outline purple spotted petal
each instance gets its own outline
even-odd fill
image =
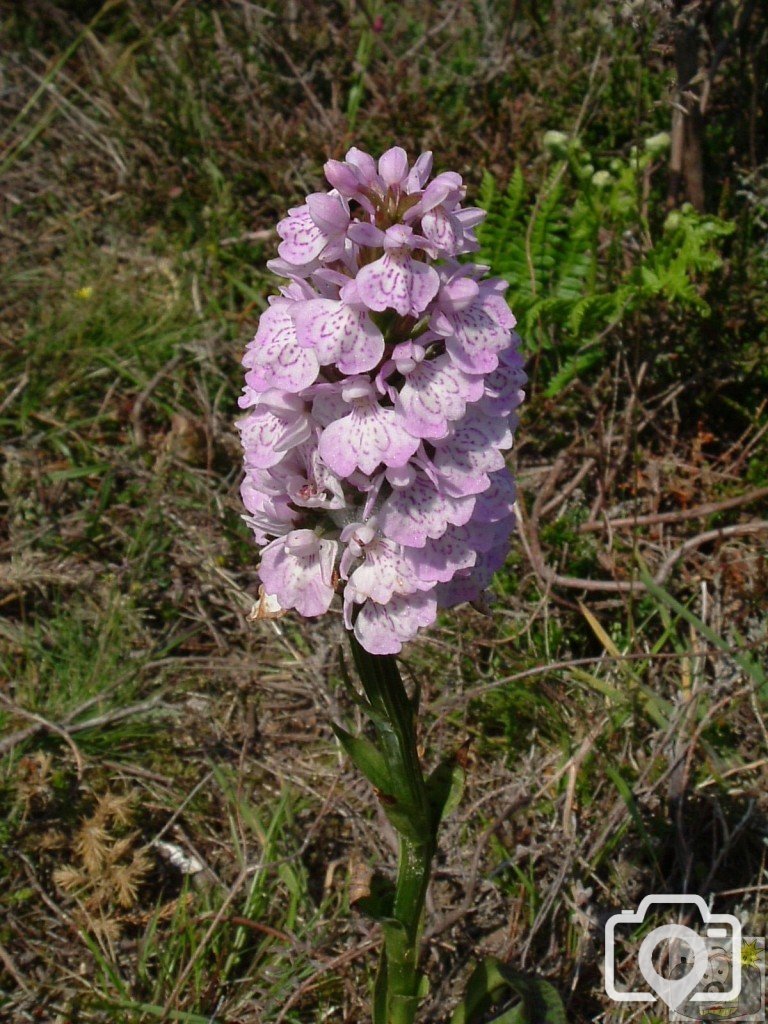
[[[346,390],[343,397],[352,404],[348,415],[329,424],[322,433],[319,444],[320,455],[325,463],[338,475],[343,478],[348,477],[358,469],[369,476],[382,464],[394,467],[405,465],[418,448],[419,441],[405,431],[394,410],[380,406],[370,393],[348,399]]]
[[[484,374],[495,370],[499,361],[498,353],[509,345],[509,332],[504,328],[479,304],[475,304],[468,309],[451,313],[438,312],[430,322],[430,327],[446,338],[446,348],[455,364],[467,373]]]
[[[477,557],[477,551],[468,540],[466,532],[467,527],[459,527],[449,526],[445,533],[437,539],[428,539],[423,548],[405,548],[405,554],[419,580],[433,583],[450,581],[458,571],[470,568],[474,565]]]
[[[448,583],[439,584],[435,590],[438,606],[442,608],[452,607],[465,602],[477,601],[481,599],[493,576],[504,564],[508,548],[506,541],[502,546],[497,547],[486,553],[480,554],[474,567],[465,575],[458,575]]]
[[[517,323],[515,316],[513,315],[503,294],[507,286],[507,282],[484,282],[485,286],[482,291],[482,301],[483,309],[501,326],[508,331],[512,331]]]
[[[506,417],[523,402],[526,393],[521,389],[527,380],[523,367],[524,359],[517,351],[512,351],[510,356],[505,352],[496,370],[484,377],[485,390],[483,395],[476,407],[488,416]]]
[[[483,394],[483,382],[481,378],[465,374],[455,366],[448,357],[443,356],[433,360],[425,360],[417,364],[405,377],[405,382],[395,401],[395,406],[402,414],[402,420],[407,430],[415,436],[423,438],[443,438],[448,432],[450,423],[463,417],[468,402],[477,402]]]
[[[463,494],[477,494],[485,490],[490,484],[488,473],[501,469],[505,464],[504,457],[499,449],[509,447],[512,442],[512,435],[506,421],[485,416],[472,408],[445,441],[435,441],[435,452],[432,462],[438,475],[452,493]]]
[[[284,496],[272,496],[264,484],[269,472],[253,469],[246,471],[240,490],[243,503],[249,515],[243,516],[244,520],[253,531],[258,544],[266,544],[269,539],[289,532],[293,527],[297,515]]]
[[[307,203],[300,207],[289,210],[289,216],[278,223],[277,232],[283,240],[278,247],[279,256],[288,263],[301,267],[309,264],[321,257],[332,259],[340,258],[344,251],[343,241],[349,221],[349,213],[341,197],[316,192],[308,197]]]
[[[295,403],[286,403],[286,408],[280,408],[279,403],[261,404],[255,407],[244,417],[237,421],[246,465],[259,469],[266,469],[279,463],[290,448],[303,443],[311,437],[311,427],[309,418],[303,410],[303,403],[291,394],[288,399],[295,399]],[[269,393],[264,397],[268,400],[273,393]]]
[[[440,493],[425,474],[419,473],[408,487],[394,488],[379,514],[380,527],[384,535],[407,547],[423,548],[428,538],[438,538],[445,532],[449,524],[462,525],[471,518],[475,497],[453,497]]]
[[[441,206],[437,207],[425,213],[421,221],[421,230],[423,234],[433,245],[437,255],[452,257],[459,251],[461,236],[459,226],[452,215]]]
[[[412,564],[405,556],[402,547],[387,539],[379,537],[365,548],[363,562],[350,574],[347,586],[350,598],[359,604],[369,599],[385,605],[396,594],[404,595],[429,589],[432,584],[417,575]]]
[[[305,203],[304,206],[291,210],[289,216],[278,223],[277,228],[278,235],[284,240],[278,245],[278,253],[286,263],[301,266],[311,263],[317,259],[327,244],[326,236],[313,220],[308,207]]]
[[[354,632],[360,644],[373,654],[396,654],[402,649],[402,645],[415,637],[419,629],[427,627],[435,621],[437,608],[436,599],[432,592],[420,592],[407,596],[393,596],[385,606],[369,600],[363,604],[355,620]]]
[[[437,293],[439,286],[439,276],[434,268],[414,259],[408,253],[392,250],[384,253],[381,258],[361,269],[356,278],[360,299],[370,310],[381,311],[392,308],[402,315],[418,315],[424,311]]]
[[[490,485],[483,493],[477,496],[473,517],[478,523],[495,523],[503,520],[513,512],[516,495],[515,480],[506,468],[504,470],[494,473],[490,477]]]
[[[323,462],[315,445],[310,443],[299,446],[290,452],[288,456],[276,469],[284,478],[284,489],[293,504],[300,507],[315,509],[341,509],[345,507],[346,501],[341,482]]]
[[[281,606],[287,609],[292,608],[305,616],[317,616],[327,611],[334,595],[333,582],[333,568],[338,546],[336,541],[319,539],[312,531],[303,529],[293,531],[269,544],[263,550],[259,572],[266,594],[276,597]]]
[[[313,383],[319,372],[318,358],[311,349],[303,348],[297,341],[295,327],[291,313],[292,304],[281,299],[272,305],[262,314],[256,335],[246,348],[243,364],[250,371],[246,376],[246,382],[254,391],[265,391],[269,389],[279,389],[296,394]]]
[[[302,346],[313,350],[321,365],[336,364],[344,374],[362,373],[372,369],[378,364],[384,354],[384,340],[381,331],[373,324],[365,310],[355,308],[342,302],[328,299],[317,299],[306,302],[296,303],[292,309],[298,343]]]

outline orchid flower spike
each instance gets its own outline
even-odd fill
[[[435,619],[439,609],[480,598],[505,558],[514,524],[515,484],[505,463],[526,379],[502,280],[484,278],[487,268],[457,259],[478,249],[474,230],[485,214],[462,204],[466,190],[458,173],[444,172],[432,177],[432,154],[424,153],[411,165],[404,149],[394,146],[377,159],[356,148],[324,166],[330,190],[312,193],[277,224],[279,257],[268,266],[284,280],[263,315],[243,360],[246,371],[239,426],[244,454],[244,518],[262,549],[260,571],[264,598],[272,609],[292,609],[307,617],[324,614],[339,595],[345,624],[371,654],[393,654]]]

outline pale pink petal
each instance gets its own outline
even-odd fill
[[[256,391],[276,389],[297,393],[313,383],[319,372],[319,365],[316,355],[311,349],[303,348],[297,341],[295,327],[291,314],[291,303],[281,299],[266,310],[261,316],[257,332],[253,340],[247,347],[242,363],[252,372],[246,375],[246,383]]]
[[[498,353],[509,345],[509,333],[479,305],[474,305],[469,309],[446,316],[451,332],[446,338],[446,348],[455,364],[467,373],[487,373],[495,370],[499,362]],[[440,320],[443,330],[431,323],[432,328],[438,332],[445,334],[445,324]]]
[[[348,477],[357,469],[370,476],[382,464],[395,467],[404,465],[417,450],[419,442],[402,427],[395,411],[369,401],[353,407],[347,416],[328,425],[320,437],[319,450],[325,463],[342,478]]]
[[[278,247],[279,256],[288,263],[300,266],[308,264],[317,259],[327,244],[326,236],[312,219],[308,206],[304,205],[277,224],[277,233],[283,240]]]
[[[408,596],[394,597],[385,606],[369,600],[363,604],[355,620],[354,631],[357,638],[365,649],[374,654],[396,654],[401,650],[403,643],[415,637],[419,629],[427,627],[435,621],[437,608],[436,600],[431,592],[420,592]]]
[[[439,286],[439,278],[435,269],[422,262],[414,260],[406,253],[393,250],[384,253],[381,258],[361,269],[356,278],[360,299],[370,309],[377,311],[393,308],[402,315],[417,315],[424,311],[437,293]]]
[[[482,307],[488,315],[492,317],[497,323],[507,331],[512,331],[516,325],[517,321],[511,311],[503,293],[492,292],[488,292],[482,296]],[[502,283],[506,286],[506,281]]]
[[[408,175],[409,168],[407,154],[401,147],[393,147],[385,152],[379,159],[378,166],[378,171],[381,178],[387,186],[400,185]]]
[[[457,252],[459,239],[454,224],[454,218],[441,205],[425,213],[421,220],[421,230],[423,234],[433,245],[440,255],[453,256]]]
[[[435,439],[445,437],[449,429],[449,423],[458,420],[463,416],[468,402],[477,402],[483,394],[483,380],[479,377],[466,375],[446,357],[439,357],[433,361],[426,360],[418,364],[405,376],[405,382],[395,400],[395,408],[402,412],[403,422],[408,431],[418,437]]]
[[[349,210],[347,204],[337,195],[321,193],[315,193],[307,197],[307,204],[312,220],[328,239],[335,239],[344,235],[350,222]]]
[[[372,322],[366,311],[356,309],[342,302],[328,299],[318,299],[307,302],[297,303],[292,307],[298,343],[302,346],[313,350],[321,365],[336,364],[343,373],[350,374],[362,373],[374,368],[382,358],[384,351],[384,340],[381,331]]]
[[[504,470],[491,474],[489,486],[486,490],[477,496],[473,518],[479,523],[494,523],[506,519],[513,512],[516,495],[515,481],[510,472],[505,468]]]
[[[246,465],[261,469],[265,469],[275,465],[281,461],[291,444],[298,445],[308,440],[311,433],[308,417],[304,415],[290,416],[282,416],[267,406],[257,406],[236,423],[240,432]]]
[[[433,164],[433,156],[431,151],[426,151],[418,157],[410,171],[406,180],[405,188],[407,193],[411,194],[420,190],[424,187],[431,173]]]
[[[446,531],[448,524],[462,525],[470,519],[475,501],[473,496],[452,497],[438,492],[434,485],[425,474],[419,473],[408,487],[394,488],[379,514],[380,527],[384,535],[408,547],[423,548],[427,539],[440,537]]]
[[[487,415],[494,417],[506,417],[523,402],[525,393],[522,388],[527,379],[523,366],[523,357],[514,351],[515,362],[505,361],[506,353],[502,353],[502,360],[495,371],[484,378],[484,393],[476,407]]]
[[[428,539],[423,548],[405,548],[405,555],[419,580],[430,582],[448,582],[458,571],[473,567],[477,557],[477,550],[467,541],[466,528],[449,526],[445,533],[437,539]]]
[[[511,446],[512,436],[506,420],[484,416],[472,408],[447,439],[435,441],[435,452],[432,462],[440,478],[453,493],[464,494],[477,494],[485,490],[490,484],[488,473],[502,469],[505,464],[504,456],[499,449]]]
[[[293,608],[306,617],[320,615],[327,611],[334,596],[333,581],[333,567],[338,545],[336,541],[320,540],[311,530],[295,530],[263,548],[259,573],[266,594],[275,596],[283,608]]]

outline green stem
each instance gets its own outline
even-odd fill
[[[384,950],[375,989],[374,1024],[413,1024],[421,996],[422,976],[418,968],[425,904],[436,843],[436,824],[430,804],[417,750],[415,721],[416,701],[409,698],[393,656],[375,656],[366,651],[350,633],[353,656],[367,698],[370,704],[379,739],[393,777],[398,783],[399,796],[409,820],[409,836],[398,830],[398,868],[390,921],[384,921]]]
[[[387,965],[390,993],[387,1024],[412,1024],[417,1010],[422,977],[418,966],[424,922],[424,907],[431,874],[431,864],[434,853],[433,844],[418,845],[399,835],[399,858],[393,916],[403,927],[403,933],[397,932],[386,943]]]

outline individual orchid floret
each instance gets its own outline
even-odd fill
[[[487,490],[490,484],[488,473],[504,468],[505,461],[502,451],[512,446],[513,440],[512,432],[506,419],[488,417],[471,407],[449,437],[435,442],[435,452],[432,462],[437,473],[446,488],[452,493],[462,495],[479,494]]]
[[[245,464],[262,470],[278,464],[290,448],[303,443],[310,438],[312,430],[304,401],[297,395],[283,393],[277,390],[271,390],[261,394],[257,405],[237,423],[245,456]]]
[[[484,524],[501,522],[513,514],[516,497],[516,488],[514,479],[508,469],[504,468],[489,475],[489,485],[487,489],[476,497],[473,516],[475,522]]]
[[[270,538],[282,536],[293,528],[296,518],[295,510],[291,508],[287,495],[271,494],[265,479],[268,475],[267,471],[250,470],[245,475],[240,491],[243,503],[249,514],[243,518],[252,530],[258,543],[267,544]]]
[[[413,258],[412,253],[415,248],[424,246],[425,240],[416,235],[408,225],[399,224],[382,231],[372,225],[362,225],[355,231],[349,231],[353,240],[366,247],[384,247],[384,255],[361,268],[356,279],[359,297],[368,308],[375,311],[396,310],[399,314],[417,316],[424,312],[437,293],[441,282],[434,267]]]
[[[483,378],[466,374],[454,365],[449,356],[443,355],[431,360],[425,360],[426,349],[413,341],[396,346],[392,354],[392,365],[403,378],[404,383],[393,399],[395,409],[401,413],[404,426],[414,436],[433,439],[446,437],[452,422],[461,419],[468,403],[477,402],[484,394]]]
[[[360,376],[350,378],[341,391],[342,400],[350,407],[347,415],[328,425],[323,432],[319,444],[320,456],[329,467],[342,478],[348,477],[357,469],[369,475],[382,465],[394,467],[404,466],[415,453],[420,441],[407,432],[394,409],[381,405],[371,382]]]
[[[321,298],[297,303],[292,308],[297,340],[300,345],[313,351],[321,366],[333,364],[344,374],[359,374],[371,370],[379,364],[384,353],[385,345],[381,330],[370,320],[367,307],[360,301],[356,280],[350,280],[341,289],[337,300]]]
[[[405,549],[406,556],[417,579],[425,583],[449,582],[457,573],[472,568],[476,562],[478,547],[472,543],[473,539],[468,526],[449,526],[440,538],[428,539],[423,548],[411,548]]]
[[[401,486],[394,486],[391,495],[379,514],[381,529],[385,536],[408,547],[424,548],[428,538],[436,539],[446,532],[449,524],[464,525],[471,518],[475,499],[471,496],[454,496],[441,492],[425,472],[417,471],[410,467],[411,479]]]
[[[500,362],[496,370],[484,376],[484,392],[476,407],[487,416],[507,417],[524,401],[525,393],[522,389],[527,380],[527,376],[524,370],[524,360],[516,346],[519,342],[518,335],[513,335],[514,347],[500,353]]]
[[[315,443],[309,442],[293,449],[283,461],[271,471],[273,476],[279,475],[281,487],[291,504],[299,508],[335,510],[343,509],[347,503],[341,481],[325,464],[320,457]]]
[[[460,204],[466,193],[461,176],[451,171],[439,175],[427,186],[418,202],[406,211],[404,219],[408,224],[419,220],[422,234],[430,244],[429,250],[433,256],[453,257],[459,254],[475,251],[479,246],[472,230],[485,218],[485,211],[477,208],[461,208]]]
[[[327,611],[334,596],[334,566],[338,545],[337,541],[320,539],[312,530],[300,529],[291,532],[267,545],[262,552],[260,574],[266,594],[275,596],[282,608],[296,610],[301,614],[308,617],[320,615]]]
[[[409,595],[421,590],[429,590],[433,583],[419,578],[399,545],[379,534],[374,516],[365,523],[352,523],[341,532],[341,540],[348,543],[340,563],[340,575],[348,581],[345,590],[346,599],[360,604],[369,599],[381,604],[387,604],[394,595]]]
[[[350,222],[350,214],[347,200],[337,194],[313,193],[307,197],[307,201],[303,206],[290,209],[289,216],[278,223],[277,232],[283,240],[278,247],[279,256],[288,263],[301,267],[319,259],[333,260],[341,257],[344,253],[346,232]]]
[[[407,596],[393,596],[389,602],[382,604],[369,600],[362,605],[355,618],[353,628],[356,638],[369,652],[382,655],[399,653],[404,643],[413,639],[421,628],[426,628],[434,623],[437,613],[437,595],[431,591]]]
[[[293,303],[283,298],[279,298],[262,314],[257,332],[252,342],[247,346],[243,364],[249,371],[246,375],[246,385],[257,393],[278,388],[296,394],[313,384],[318,375],[320,365],[314,351],[299,344],[292,314]]]
[[[509,346],[511,329],[515,322],[513,318],[505,323],[501,322],[496,301],[498,294],[493,283],[478,284],[473,278],[459,274],[442,286],[436,304],[436,310],[430,321],[431,330],[445,338],[446,348],[455,364],[469,374],[484,374],[494,371],[498,365],[500,352]]]

